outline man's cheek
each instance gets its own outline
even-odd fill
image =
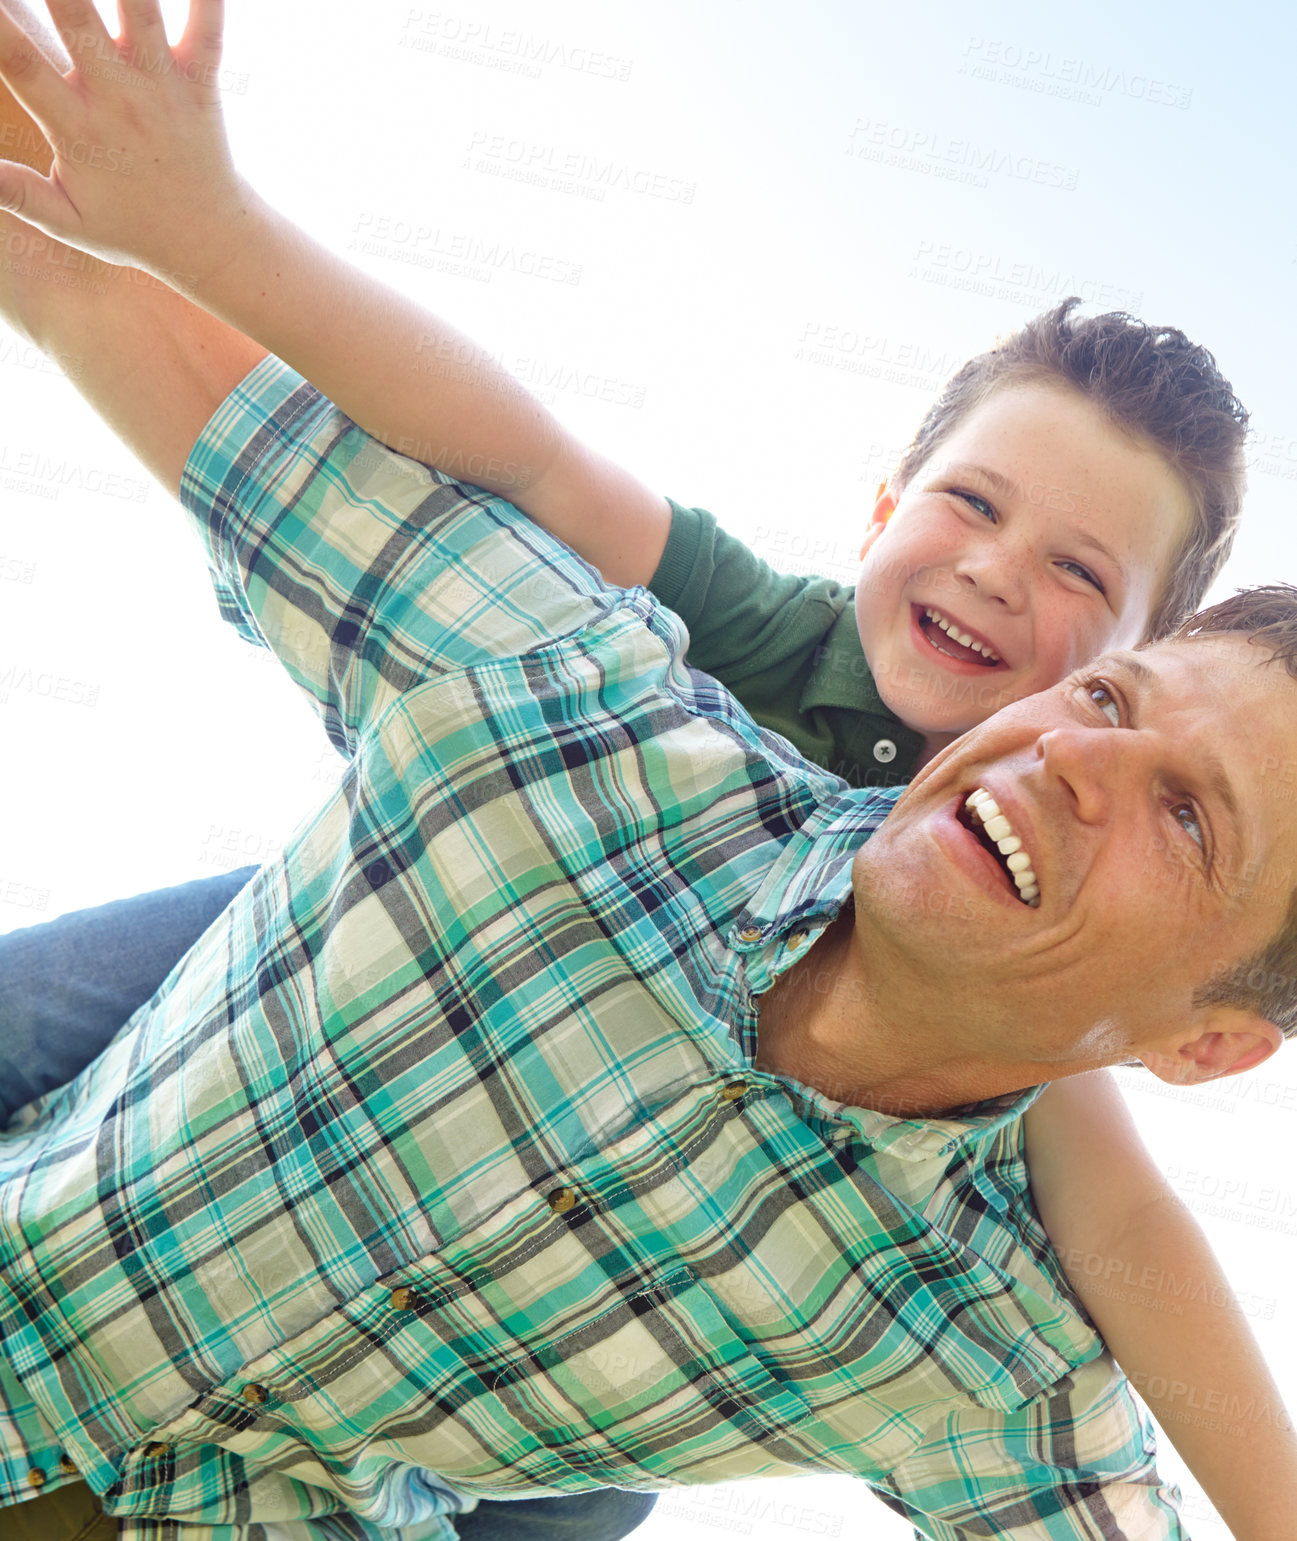
[[[928,914],[962,922],[977,920],[979,913],[978,901],[974,894],[934,886],[924,893],[924,907]]]

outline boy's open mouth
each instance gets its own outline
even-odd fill
[[[1039,886],[1030,857],[1023,847],[1023,843],[988,792],[979,787],[968,796],[956,815],[958,819],[998,861],[1008,882],[1022,902],[1034,908],[1039,906]]]
[[[1003,662],[990,646],[963,629],[955,622],[933,607],[916,607],[917,623],[926,640],[936,651],[959,662],[972,663],[988,668],[995,668]]]

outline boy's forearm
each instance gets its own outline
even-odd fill
[[[656,567],[671,522],[667,503],[628,473],[581,446],[536,399],[487,352],[447,322],[357,270],[251,195],[244,210],[246,229],[227,246],[232,258],[191,286],[198,302],[293,366],[367,431],[394,449],[503,496],[568,543],[617,583],[647,582]]]
[[[562,432],[551,414],[482,349],[402,295],[365,276],[252,195],[243,213],[245,227],[228,246],[231,259],[190,287],[197,302],[292,365],[369,432],[393,448],[516,501],[553,463]]]
[[[31,53],[31,35],[0,5],[0,63],[13,90],[45,127],[56,152],[52,177],[0,164],[0,203],[40,230],[110,262],[135,264],[286,360],[367,430],[395,448],[511,499],[619,583],[650,579],[671,523],[666,501],[619,467],[586,450],[496,362],[456,331],[352,268],[268,208],[237,173],[230,156],[216,80],[222,42],[220,9],[190,0],[187,26],[177,43],[158,45],[147,8],[120,8],[121,33],[115,39],[89,6],[70,30],[80,53],[113,49],[119,66],[110,72],[57,68]],[[75,155],[70,147],[84,142],[113,147],[112,157]]]
[[[0,211],[0,315],[14,329],[59,362],[83,395],[165,486],[176,492],[190,448],[207,419],[236,383],[264,356],[264,351],[145,273],[106,264],[69,247]],[[36,125],[0,81],[0,154],[47,175],[53,153]],[[62,69],[69,63],[54,40],[24,5],[10,2],[8,9],[26,24]]]
[[[1133,1218],[1123,1235],[1102,1253],[1073,1247],[1061,1252],[1069,1276],[1113,1354],[1194,1473],[1238,1541],[1285,1541],[1292,1533],[1292,1515],[1297,1503],[1297,1438],[1279,1392],[1227,1280],[1195,1220],[1178,1200],[1169,1196]]]

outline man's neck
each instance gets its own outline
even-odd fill
[[[1049,1080],[1047,1067],[996,1064],[979,1055],[955,1052],[924,1024],[890,1012],[888,992],[867,977],[858,949],[852,946],[854,913],[850,904],[810,950],[778,978],[759,1001],[758,1068],[787,1076],[841,1103],[873,1109],[895,1117],[937,1117],[957,1108]]]

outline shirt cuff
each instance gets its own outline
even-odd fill
[[[676,610],[691,578],[695,575],[700,549],[707,530],[715,526],[715,518],[705,510],[685,507],[668,498],[672,520],[667,542],[656,570],[648,586],[657,599],[669,608]]]
[[[313,406],[318,412],[332,410],[330,403],[298,373],[273,355],[267,355],[239,382],[211,416],[189,453],[181,478],[179,501],[192,518],[208,555],[209,572],[221,616],[249,642],[264,647],[265,641],[241,599],[241,590],[221,538],[226,512],[238,507],[240,493],[250,484],[256,485],[258,467],[268,454],[281,449],[289,437],[301,437],[303,418]]]
[[[181,501],[190,509],[204,487],[213,483],[213,463],[218,460],[223,470],[230,466],[232,450],[235,456],[269,426],[269,422],[305,383],[302,376],[273,355],[266,355],[236,386],[217,408],[200,433],[187,459],[181,481]]]

